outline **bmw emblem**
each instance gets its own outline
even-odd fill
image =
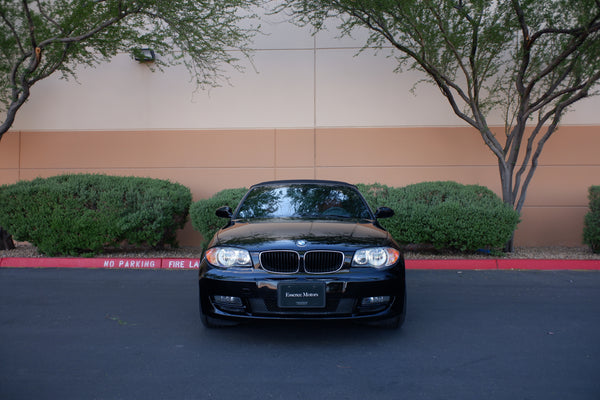
[[[297,239],[296,244],[299,247],[303,247],[307,245],[307,241],[305,240],[298,240]]]

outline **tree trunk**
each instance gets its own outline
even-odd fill
[[[513,167],[508,164],[502,160],[501,162],[499,159],[499,165],[501,182],[502,190],[502,198],[505,204],[509,204],[513,209],[515,204],[515,199],[513,195],[512,184],[513,171]],[[512,234],[506,245],[505,243],[504,251],[510,253],[514,252],[514,230]]]
[[[15,248],[15,244],[14,243],[11,235],[1,227],[0,228],[0,250],[11,250]]]
[[[508,253],[510,253],[514,252],[514,231],[509,240],[505,245],[504,251]]]

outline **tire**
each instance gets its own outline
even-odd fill
[[[402,320],[403,320],[402,316],[398,315],[398,316],[376,321],[368,322],[368,325],[374,327],[384,329],[398,329],[401,325]]]
[[[406,306],[407,300],[406,289],[404,292],[404,300],[402,313],[396,316],[389,318],[376,321],[372,321],[367,323],[370,327],[371,326],[383,329],[396,329],[400,328],[403,324],[405,319],[406,313]]]
[[[207,315],[202,311],[202,307],[200,304],[200,320],[202,324],[205,328],[211,329],[218,328],[229,327],[238,325],[238,323],[233,321],[219,319]]]

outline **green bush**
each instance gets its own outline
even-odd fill
[[[584,243],[590,246],[593,252],[600,253],[600,186],[593,186],[589,188],[589,207],[590,211],[586,214],[584,222]]]
[[[118,247],[124,242],[134,245],[148,245],[160,248],[166,244],[176,245],[176,231],[185,225],[191,201],[191,193],[185,186],[167,181],[148,178],[111,176],[90,174],[76,174],[37,179],[0,187],[0,224],[18,240],[31,242],[41,252],[48,255],[96,255],[107,247]]]
[[[228,206],[234,210],[237,206],[248,189],[244,188],[236,188],[232,189],[226,189],[219,192],[207,199],[203,199],[193,203],[190,208],[190,217],[193,228],[202,234],[203,240],[202,246],[205,247],[217,231],[226,224],[225,220],[216,216],[215,212],[219,207]]]
[[[379,184],[358,186],[373,210],[380,206],[387,206],[395,210],[395,217],[380,222],[396,240],[403,244],[420,244],[431,245],[438,249],[444,249],[464,251],[475,251],[481,249],[501,249],[511,237],[519,221],[519,214],[509,206],[505,205],[497,195],[487,188],[476,185],[464,185],[454,182],[424,182],[400,188],[394,188]]]

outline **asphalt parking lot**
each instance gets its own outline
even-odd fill
[[[408,313],[404,328],[395,332],[348,324],[290,323],[253,324],[218,330],[205,330],[198,320],[196,271],[57,269],[24,269],[0,268],[0,399],[321,399],[553,399],[600,399],[600,272],[565,271],[408,271]]]

